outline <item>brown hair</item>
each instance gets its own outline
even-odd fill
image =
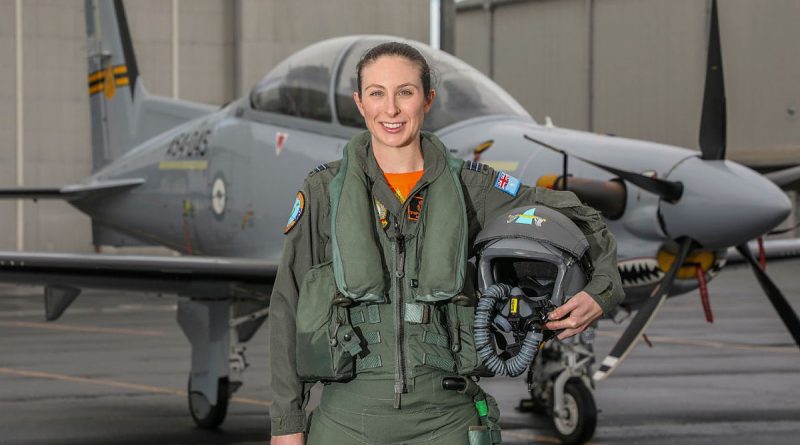
[[[397,42],[386,42],[378,45],[370,49],[362,56],[357,65],[357,85],[359,97],[361,96],[362,80],[362,72],[364,67],[374,62],[382,56],[397,56],[402,57],[417,65],[420,69],[420,76],[422,83],[424,95],[428,97],[431,87],[431,73],[429,65],[423,55],[414,47],[405,43]]]

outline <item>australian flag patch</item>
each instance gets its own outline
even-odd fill
[[[494,187],[508,194],[513,197],[517,196],[520,186],[520,181],[516,178],[505,173],[505,172],[500,171],[495,181]]]

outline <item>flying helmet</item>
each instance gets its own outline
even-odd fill
[[[528,206],[516,208],[490,219],[476,238],[475,244],[478,285],[481,294],[476,311],[474,329],[476,347],[487,368],[495,374],[517,376],[526,370],[533,361],[542,341],[553,336],[553,332],[542,329],[548,313],[584,288],[591,273],[591,264],[588,257],[589,244],[580,229],[566,216],[545,206]],[[503,338],[513,337],[512,342]]]
[[[587,253],[589,245],[581,230],[566,216],[546,206],[530,206],[517,208],[490,219],[474,241],[477,253],[478,287],[482,292],[492,285],[501,283],[520,288],[529,297],[547,297],[556,306],[560,305],[570,297],[584,288],[591,273],[591,267]]]

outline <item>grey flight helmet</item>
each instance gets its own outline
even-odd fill
[[[588,254],[589,244],[578,226],[564,215],[546,206],[537,205],[516,208],[490,219],[477,237],[475,243],[477,255],[478,286],[481,293],[494,284],[503,284],[520,288],[528,298],[547,297],[556,307],[584,288],[592,271]]]

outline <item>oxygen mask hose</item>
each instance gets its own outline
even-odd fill
[[[479,299],[474,321],[474,336],[476,348],[487,369],[496,375],[501,375],[515,377],[521,375],[533,363],[543,338],[541,327],[532,322],[546,314],[548,300],[540,298],[528,299],[533,305],[533,313],[521,322],[512,323],[500,314],[512,295],[512,287],[505,284],[496,284],[487,288]],[[501,358],[496,349],[492,329],[493,322],[504,331],[514,330],[515,336],[521,336],[522,332],[527,331],[518,351],[507,359]],[[515,298],[511,303],[511,313],[517,313],[516,305],[520,304],[520,299]],[[521,293],[520,289],[513,288],[514,293]]]

